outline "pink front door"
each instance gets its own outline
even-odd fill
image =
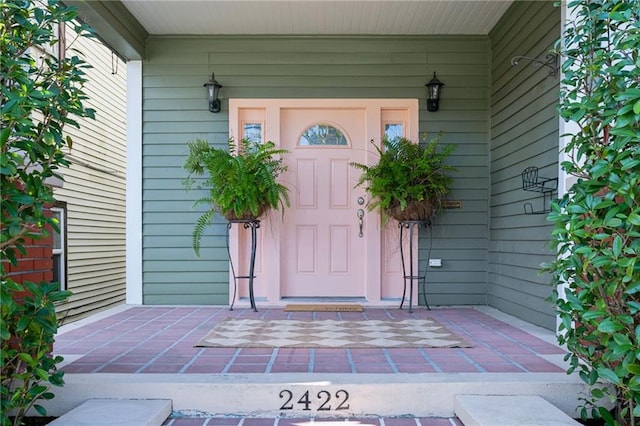
[[[377,161],[376,151],[369,141],[379,144],[384,136],[405,136],[417,141],[418,104],[416,99],[231,99],[229,103],[230,133],[234,138],[249,138],[259,141],[272,141],[290,152],[284,156],[288,170],[281,179],[290,189],[291,207],[286,209],[284,217],[274,211],[262,220],[260,229],[255,274],[255,290],[258,304],[279,304],[283,299],[302,298],[358,298],[369,304],[399,303],[403,290],[403,281],[398,246],[398,232],[396,221],[382,228],[379,213],[366,211],[367,196],[363,188],[355,188],[360,172],[351,166],[352,162],[371,164]],[[246,234],[234,228],[231,235],[231,255],[237,265],[246,266],[249,243]],[[239,282],[237,294],[230,279],[230,295],[240,302],[247,297],[246,283]],[[246,275],[246,271],[239,266],[239,275]]]
[[[284,180],[291,190],[292,207],[287,213],[283,231],[281,267],[283,272],[281,285],[282,297],[365,297],[364,271],[365,267],[364,209],[365,195],[361,188],[355,188],[360,173],[349,164],[354,161],[364,163],[366,143],[365,126],[366,112],[364,108],[291,108],[281,109],[281,145],[290,151],[286,161],[289,171]]]

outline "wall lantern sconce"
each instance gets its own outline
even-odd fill
[[[427,110],[433,112],[438,111],[439,107],[439,103],[441,88],[444,84],[436,78],[436,72],[433,77],[425,86],[427,87]]]
[[[221,109],[221,102],[219,98],[218,99],[219,90],[224,86],[215,80],[215,75],[216,74],[212,73],[210,80],[202,86],[207,88],[208,93],[209,111],[213,113],[218,113]]]

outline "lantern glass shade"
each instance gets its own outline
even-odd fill
[[[436,84],[435,84],[428,86],[429,98],[431,100],[438,100],[440,95],[440,86]]]
[[[434,71],[434,76],[426,85],[428,94],[427,103],[427,107],[428,111],[437,111],[439,108],[439,102],[441,91],[441,87],[445,85],[437,79]]]
[[[220,112],[221,108],[221,104],[218,97],[219,91],[223,86],[215,80],[215,76],[216,75],[212,74],[211,79],[206,83],[203,86],[207,88],[207,92],[209,105],[209,111],[213,113]]]

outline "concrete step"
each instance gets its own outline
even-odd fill
[[[234,415],[248,417],[294,417],[298,416],[333,417],[380,416],[453,417],[455,413],[455,395],[538,395],[551,403],[571,417],[578,417],[575,411],[580,404],[579,396],[588,394],[586,386],[577,376],[569,376],[564,373],[469,373],[377,374],[321,374],[307,373],[251,374],[101,374],[66,374],[64,387],[55,389],[56,398],[43,404],[51,415],[61,416],[91,398],[167,399],[172,401],[174,413],[196,411],[205,415]]]
[[[112,426],[116,425],[137,426],[161,426],[171,413],[172,405],[170,400],[148,399],[89,399],[49,423],[54,426]]]
[[[555,406],[540,396],[534,395],[455,395],[455,413],[465,426],[579,426],[581,425]]]
[[[425,418],[405,416],[399,417],[375,417],[371,416],[363,417],[337,418],[328,419],[311,416],[266,418],[264,417],[254,418],[225,416],[211,417],[170,417],[164,424],[164,426],[277,426],[392,426],[464,426],[457,418],[434,418],[436,417]]]

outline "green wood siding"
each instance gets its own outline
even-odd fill
[[[548,76],[548,68],[537,68],[523,58],[518,66],[511,66],[511,58],[520,55],[544,58],[560,36],[560,10],[550,1],[531,1],[527,2],[515,2],[490,34],[492,52],[491,131],[491,159],[490,230],[488,284],[488,303],[501,310],[547,328],[555,328],[555,316],[552,305],[545,300],[551,293],[548,275],[540,275],[540,264],[551,259],[552,253],[549,248],[551,226],[546,220],[546,215],[524,215],[523,204],[529,202],[537,210],[542,208],[541,194],[522,191],[521,172],[528,166],[538,166],[541,176],[556,177],[558,172],[558,119],[556,108],[559,91],[559,78]]]
[[[429,270],[427,288],[430,304],[485,304],[486,300],[488,228],[489,164],[488,156],[490,75],[490,43],[487,37],[222,37],[152,37],[147,44],[148,59],[143,64],[144,97],[143,136],[143,260],[144,304],[225,304],[228,300],[228,268],[225,241],[226,224],[222,220],[209,230],[202,242],[201,257],[196,259],[191,248],[191,228],[200,212],[190,210],[197,193],[185,194],[180,183],[186,175],[182,168],[187,151],[186,142],[198,136],[223,146],[228,138],[228,98],[420,98],[420,131],[432,134],[444,132],[443,142],[459,145],[451,162],[459,168],[452,198],[463,202],[463,209],[449,211],[438,220],[433,232],[433,257],[443,258],[443,268]],[[224,87],[221,92],[222,111],[215,115],[208,111],[203,84],[213,72]],[[426,83],[435,71],[444,84],[440,112],[426,112]],[[421,234],[421,266],[426,264],[429,233]]]

